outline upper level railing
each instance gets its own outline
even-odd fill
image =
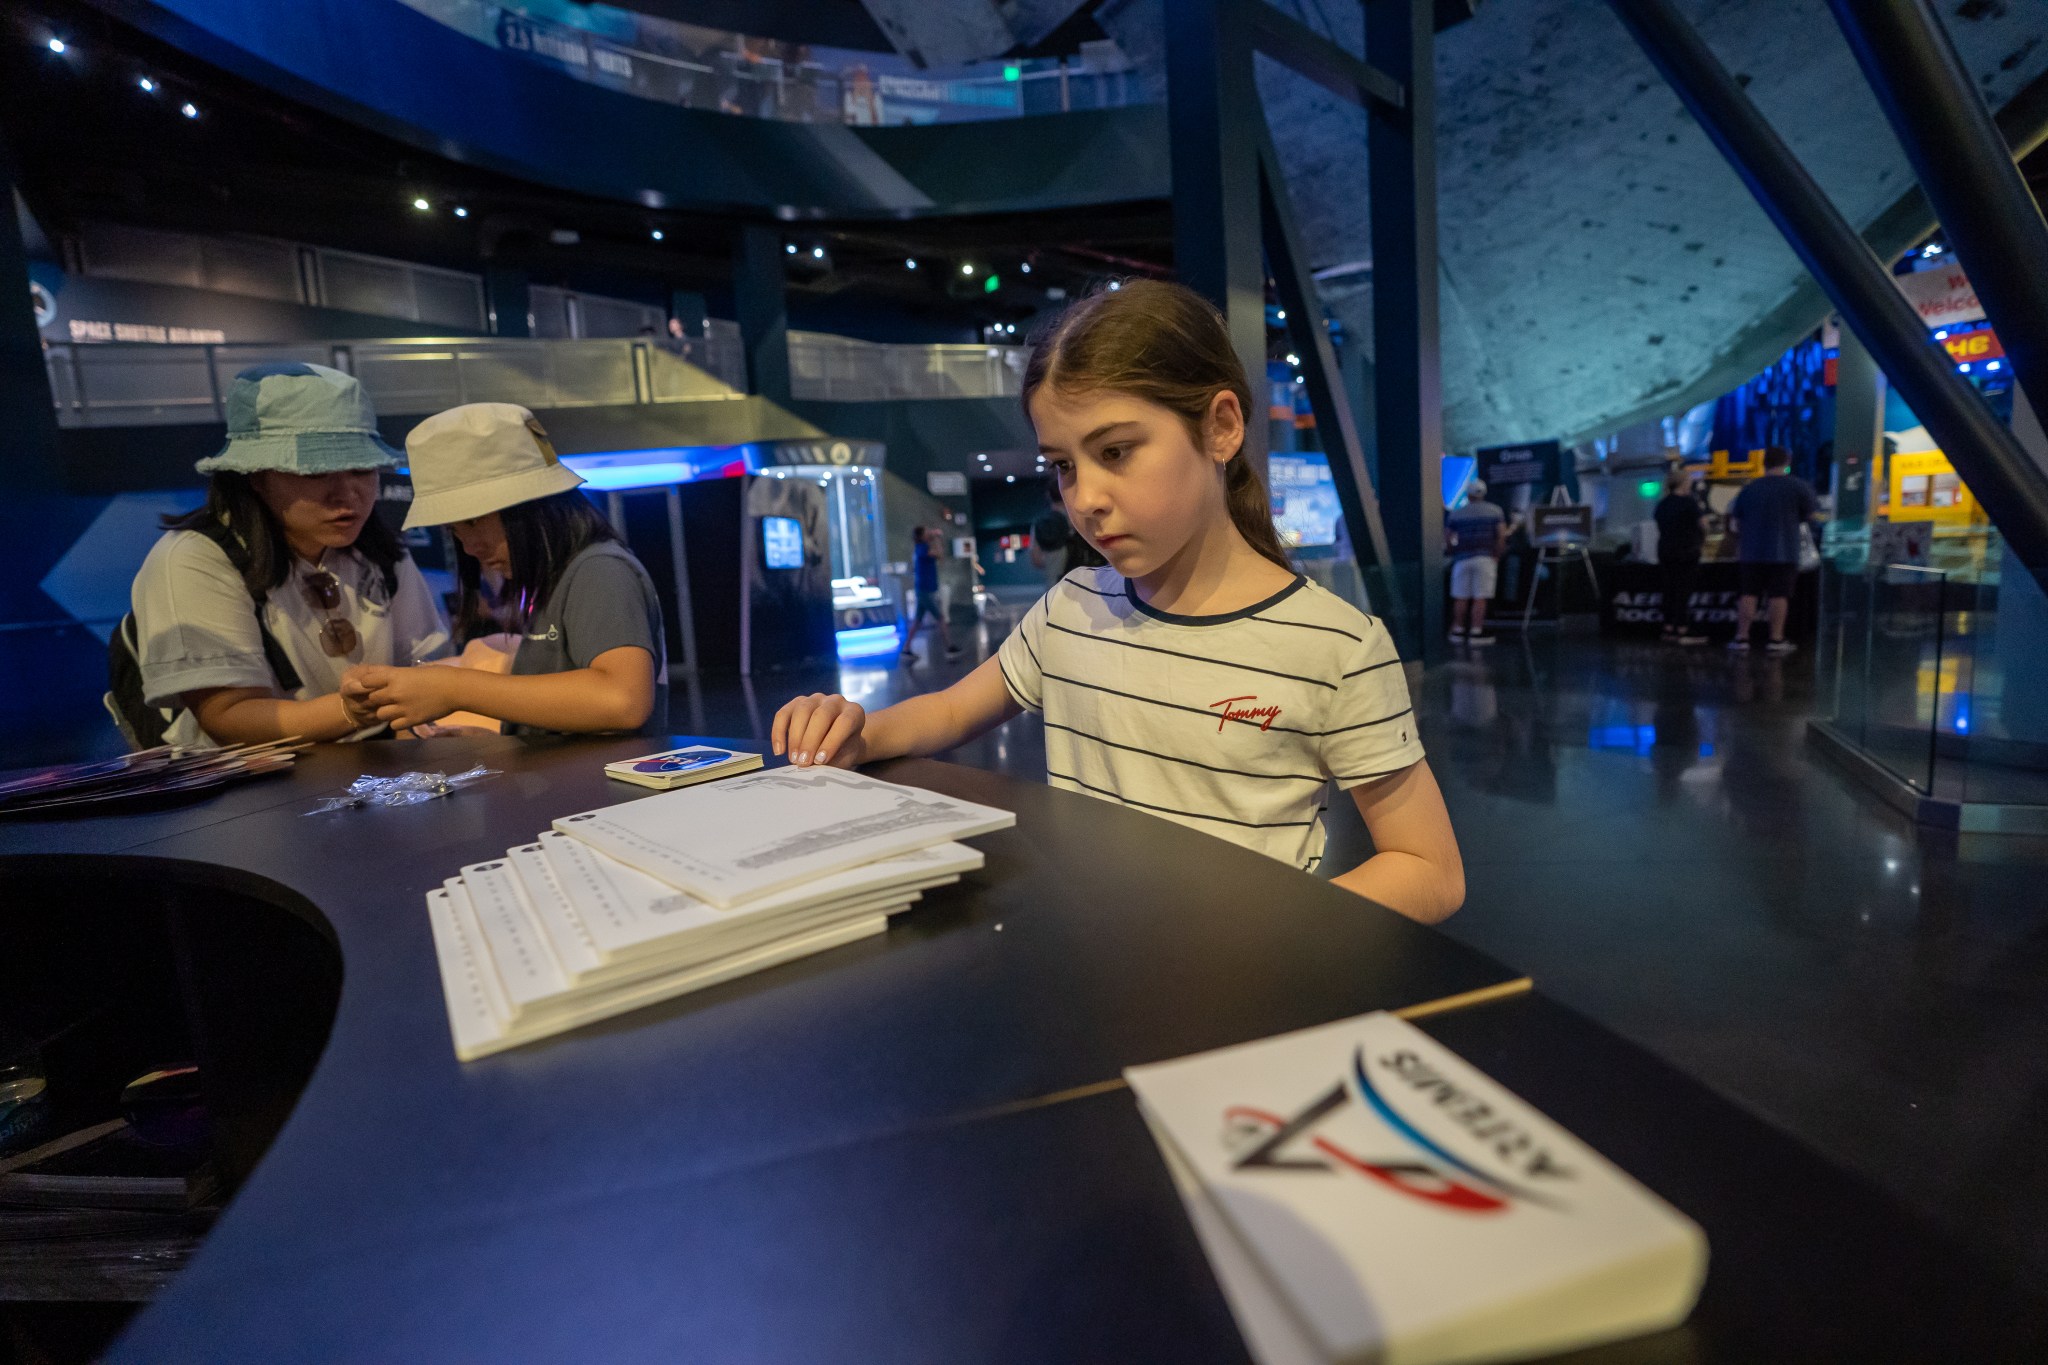
[[[921,68],[896,53],[866,52],[758,38],[608,6],[554,7],[552,15],[489,0],[400,0],[409,7],[516,60],[531,61],[576,79],[639,97],[690,108],[788,121],[878,125],[966,121],[1139,104],[1151,98],[1136,70],[1111,41],[1084,44],[1080,57],[994,61],[947,68]]]
[[[789,341],[793,395],[799,398],[846,401],[1013,397],[1020,394],[1027,348],[973,344],[914,345],[875,343],[830,334],[790,332]]]
[[[710,335],[676,343],[615,339],[476,338],[198,345],[59,343],[46,347],[46,364],[60,426],[97,427],[224,422],[224,400],[238,372],[257,363],[300,360],[354,373],[381,414],[420,415],[471,402],[511,402],[537,409],[730,400],[744,396],[745,363],[736,326],[715,320]],[[888,345],[795,331],[789,337],[794,397],[843,401],[1009,397],[1021,392],[1022,348],[969,345]]]

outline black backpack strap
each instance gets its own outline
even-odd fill
[[[289,693],[297,690],[304,684],[295,667],[264,621],[266,595],[249,584],[248,571],[252,560],[245,542],[225,522],[213,521],[196,529],[221,549],[250,592],[264,657],[281,691]]]
[[[140,652],[135,619],[132,612],[124,616],[108,641],[109,689],[103,701],[132,751],[153,748],[162,743],[171,723],[162,709],[146,704],[139,660]]]

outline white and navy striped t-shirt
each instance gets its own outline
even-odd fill
[[[1044,715],[1049,782],[1164,816],[1313,871],[1326,841],[1321,816],[1329,781],[1344,789],[1401,771],[1424,757],[1399,658],[1382,624],[1302,578],[1257,605],[1223,615],[1188,617],[1159,612],[1140,601],[1126,579],[1108,567],[1073,571],[1042,598],[1006,640],[997,655],[1007,686],[1018,704]]]

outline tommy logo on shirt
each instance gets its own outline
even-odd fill
[[[1236,702],[1256,702],[1260,699],[1254,694],[1223,699],[1209,704],[1210,709],[1222,708],[1219,720],[1219,734],[1231,720],[1257,721],[1262,732],[1267,731],[1280,715],[1281,708],[1276,705],[1237,707]]]

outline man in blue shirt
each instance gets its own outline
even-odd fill
[[[1485,630],[1487,608],[1497,589],[1497,564],[1506,544],[1509,527],[1504,509],[1486,498],[1486,483],[1475,478],[1468,482],[1463,502],[1446,517],[1446,550],[1452,561],[1450,579],[1453,614],[1449,635],[1452,642],[1481,646],[1491,645],[1495,637]]]
[[[1765,475],[1743,487],[1728,512],[1728,526],[1737,534],[1740,583],[1737,632],[1729,647],[1734,652],[1747,652],[1759,596],[1765,599],[1770,638],[1767,651],[1775,655],[1790,654],[1796,647],[1784,638],[1790,598],[1797,577],[1801,527],[1817,516],[1817,499],[1811,486],[1789,473],[1790,453],[1775,445],[1765,450]]]
[[[935,622],[947,659],[957,658],[963,651],[953,642],[939,595],[938,550],[943,544],[942,528],[919,526],[912,529],[914,603],[909,627],[901,647],[900,658],[903,663],[912,664],[921,661],[911,646],[927,616]]]

